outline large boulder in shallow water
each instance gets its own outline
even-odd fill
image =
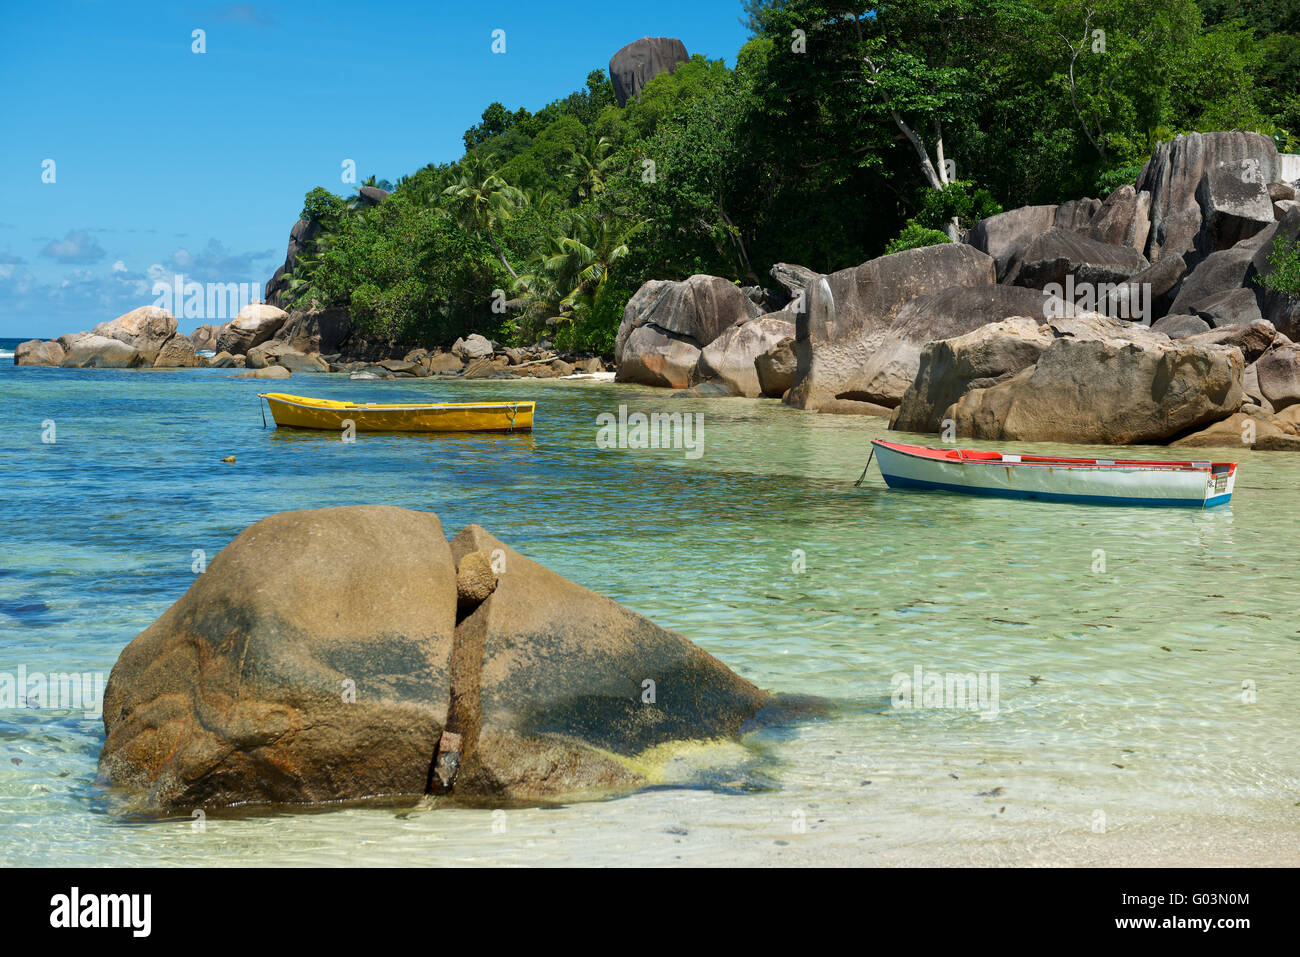
[[[1050,310],[1057,315],[1066,308],[1061,300],[1046,296],[1040,291],[1018,287],[994,285],[990,286],[955,286],[934,295],[917,297],[903,306],[876,342],[859,375],[854,392],[842,398],[872,403],[891,409],[899,405],[904,395],[917,377],[923,348],[930,342],[952,338],[1014,316],[1043,316]]]
[[[617,381],[681,389],[687,388],[694,380],[702,350],[691,340],[664,331],[653,325],[644,325],[634,329],[623,344],[616,374]]]
[[[590,789],[627,788],[644,782],[621,758],[667,741],[732,735],[768,701],[766,695],[683,638],[533,563],[473,525],[449,545],[436,515],[384,506],[361,506],[281,513],[250,526],[217,556],[182,598],[122,651],[106,687],[100,772],[141,811],[187,810],[241,804],[310,804],[378,797],[414,799],[433,789],[473,798],[530,800]]]
[[[278,307],[262,303],[250,303],[241,310],[235,319],[223,328],[217,338],[216,349],[234,354],[247,354],[250,349],[272,338],[279,330],[289,315]]]
[[[682,63],[687,62],[689,58],[685,47],[680,39],[661,37],[645,37],[627,45],[615,53],[609,62],[608,69],[616,98],[620,107],[625,105],[629,99],[639,99],[640,90],[654,77],[664,73],[672,73]]]
[[[773,349],[784,339],[792,339],[795,332],[794,314],[787,310],[750,319],[730,327],[702,350],[698,370],[701,379],[717,379],[729,389],[733,395],[755,397],[764,394],[756,364],[757,358]]]
[[[1240,350],[1229,346],[1200,346],[1112,320],[1090,320],[1053,323],[1057,337],[1044,351],[1034,366],[1001,383],[967,392],[951,409],[958,436],[977,439],[1112,444],[1156,443],[1168,440],[1231,415],[1242,405],[1244,359]]]
[[[19,366],[27,365],[36,366],[59,366],[66,354],[61,344],[56,341],[30,340],[18,345],[14,351],[14,365]]]
[[[153,363],[155,368],[192,368],[201,364],[193,342],[186,336],[178,333],[169,339],[159,351]]]
[[[794,383],[797,367],[794,338],[792,336],[781,340],[755,359],[755,366],[760,386],[760,391],[763,396],[778,398],[782,397]]]
[[[525,558],[473,524],[450,543],[458,563],[474,551],[496,560],[499,572],[496,590],[458,626],[448,730],[462,736],[462,758],[453,791],[463,796],[534,798],[592,788],[625,787],[637,781],[613,755],[628,756],[666,741],[734,736],[767,702],[768,696],[691,642]]]
[[[628,302],[615,339],[615,359],[618,365],[617,381],[684,388],[691,383],[701,350],[736,323],[760,315],[760,308],[732,283],[722,278],[699,274],[680,282],[654,280],[644,283]]]
[[[91,334],[75,341],[60,365],[65,368],[135,368],[150,365],[152,361],[151,354],[145,354],[120,339],[106,337],[96,334]]]
[[[92,331],[93,335],[117,340],[148,356],[147,364],[151,363],[161,349],[177,332],[177,320],[168,310],[155,306],[146,306],[133,310],[114,319],[95,326]]]
[[[220,552],[180,599],[121,652],[105,691],[103,713],[106,734],[99,769],[111,784],[130,789],[145,809],[180,809],[250,803],[311,803],[381,795],[423,793],[432,756],[444,723],[449,689],[448,667],[456,619],[455,566],[438,517],[379,505],[280,513],[254,524]]]
[[[1053,340],[1052,330],[1037,317],[1010,317],[978,328],[964,335],[928,343],[920,352],[916,377],[904,394],[890,427],[904,432],[939,433],[949,408],[972,388],[987,386],[1006,379],[1032,366]]]
[[[917,297],[934,295],[954,286],[992,287],[995,275],[993,259],[967,244],[942,244],[895,253],[820,278],[810,287],[806,312],[798,314],[796,335],[797,377],[784,401],[799,408],[816,409],[833,399],[868,400],[863,393],[867,363],[903,306]]]

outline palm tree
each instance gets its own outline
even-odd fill
[[[589,199],[604,190],[606,175],[614,162],[612,141],[607,137],[589,137],[582,147],[575,149],[566,166],[567,175],[575,182],[575,190],[579,201]]]
[[[519,280],[518,274],[508,261],[494,232],[502,222],[512,217],[514,210],[527,204],[527,198],[521,190],[509,184],[484,160],[474,155],[463,160],[459,177],[443,191],[443,196],[450,198],[457,218],[466,228],[478,233],[487,240],[512,278]]]
[[[607,216],[593,216],[574,212],[567,220],[566,234],[551,239],[549,252],[542,254],[534,263],[534,270],[518,279],[514,287],[529,300],[527,317],[552,324],[563,321],[574,321],[593,304],[609,277],[615,263],[629,253],[628,239],[643,223],[634,224]]]

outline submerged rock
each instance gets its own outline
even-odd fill
[[[156,812],[246,804],[308,804],[378,797],[409,798],[448,791],[459,797],[530,801],[593,790],[626,789],[644,783],[629,758],[665,742],[734,737],[770,697],[682,637],[534,563],[475,525],[448,542],[436,515],[384,506],[359,506],[281,513],[242,531],[175,604],[122,651],[106,687],[100,773],[135,809]]]

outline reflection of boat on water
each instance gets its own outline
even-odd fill
[[[931,448],[873,439],[873,452],[889,488],[938,490],[968,494],[1090,504],[1210,507],[1229,503],[1233,490],[1236,466],[1235,462],[1112,460],[1009,454],[987,451]]]
[[[532,429],[535,401],[468,403],[397,404],[357,403],[311,398],[278,393],[265,393],[258,396],[266,401],[277,426],[295,428],[340,431],[351,425],[357,431],[384,432],[426,432],[524,431]]]

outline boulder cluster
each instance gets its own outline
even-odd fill
[[[712,394],[779,397],[793,407],[812,411],[890,416],[894,429],[939,433],[950,422],[959,436],[1003,440],[1129,443],[1245,444],[1260,448],[1300,448],[1295,407],[1300,397],[1300,300],[1267,288],[1273,242],[1300,238],[1300,201],[1284,174],[1298,165],[1260,134],[1227,132],[1186,135],[1158,145],[1134,185],[1117,188],[1109,197],[1010,210],[977,223],[961,242],[908,250],[825,275],[785,263],[771,267],[776,289],[745,288],[702,274],[680,282],[651,281],[633,295],[622,320],[615,351],[619,380]],[[1254,422],[1247,430],[1222,425],[1242,417]]]
[[[221,551],[178,601],[122,651],[105,689],[100,773],[129,811],[172,813],[237,805],[316,804],[373,798],[404,800],[446,794],[463,801],[539,801],[585,792],[624,790],[647,783],[634,758],[650,748],[676,741],[735,738],[771,698],[686,639],[550,571],[472,524],[448,541],[437,515],[385,506],[355,506],[280,513],[251,525]]]
[[[477,334],[459,339],[447,350],[431,350],[385,340],[366,340],[353,325],[345,309],[317,308],[288,312],[264,302],[246,305],[233,320],[221,325],[201,325],[189,336],[177,333],[177,321],[169,311],[153,306],[140,308],[86,332],[62,336],[51,341],[31,340],[15,348],[14,364],[91,368],[176,368],[207,367],[249,370],[241,375],[263,378],[285,378],[298,373],[345,372],[364,380],[437,375],[481,378],[557,377],[605,372],[601,359],[591,354],[559,354],[548,340],[524,348],[506,348]]]

